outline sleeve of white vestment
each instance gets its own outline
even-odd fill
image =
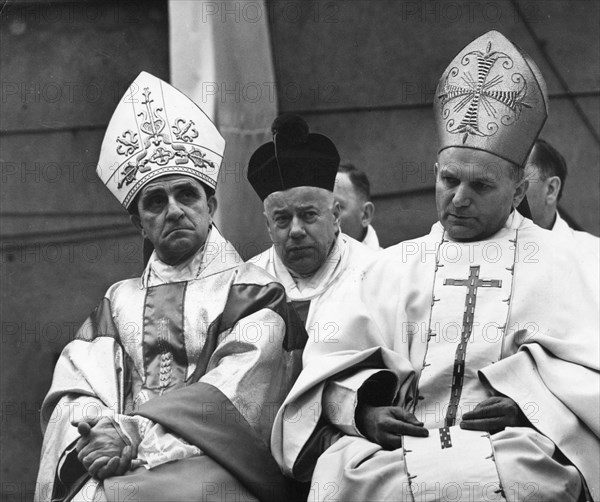
[[[359,403],[359,393],[361,389],[368,391],[367,386],[377,391],[368,393],[368,404],[379,406],[391,405],[398,390],[398,379],[394,372],[388,370],[374,369],[364,369],[351,376],[330,381],[325,388],[322,401],[324,415],[330,423],[334,425],[347,435],[364,437],[357,427],[355,420],[356,409]]]

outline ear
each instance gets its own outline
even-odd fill
[[[361,219],[363,227],[367,228],[370,224],[374,216],[375,207],[372,202],[368,201],[368,202],[363,203],[363,210]]]
[[[341,215],[341,208],[339,202],[338,202],[334,200],[332,208],[332,213],[334,217],[334,223],[336,227],[338,231],[340,227]]]
[[[549,205],[556,205],[558,200],[558,195],[560,191],[561,185],[561,179],[557,176],[553,176],[548,178],[547,182],[546,203]]]
[[[271,231],[271,227],[268,216],[267,217],[266,209],[263,213],[268,234],[271,239],[272,243],[274,241],[273,236]]]
[[[518,207],[521,202],[525,196],[529,185],[529,180],[525,176],[517,183],[513,197],[513,206],[514,208]]]
[[[135,228],[139,231],[144,238],[147,238],[147,235],[141,223],[141,218],[137,215],[130,215],[130,219]]]
[[[214,217],[218,204],[218,202],[215,196],[211,196],[207,201],[208,208],[209,210],[209,215],[212,217],[210,218]]]

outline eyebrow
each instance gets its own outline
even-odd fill
[[[155,194],[166,191],[161,187],[148,187],[143,191],[142,195],[142,199]]]
[[[191,182],[186,180],[182,180],[178,182],[171,186],[176,189],[186,188],[190,188],[194,189],[198,191],[198,186]],[[165,191],[165,188],[162,186],[151,186],[145,188],[144,195],[153,193],[158,192]]]
[[[198,185],[189,180],[181,180],[176,182],[172,185],[176,188],[183,187],[192,187],[198,189]]]
[[[457,169],[456,166],[443,166],[441,167],[440,168],[440,173],[444,174],[447,173],[452,174],[456,174],[456,171],[461,169]]]
[[[319,206],[315,204],[309,203],[309,204],[297,206],[297,210],[302,211],[306,211],[312,209],[319,210]]]
[[[300,211],[306,211],[312,209],[314,209],[319,210],[319,209],[318,205],[310,203],[309,204],[297,206],[293,210]],[[287,207],[285,208],[278,208],[273,210],[274,215],[275,214],[285,212],[291,212],[292,210]]]
[[[478,182],[493,183],[496,181],[495,177],[490,175],[483,174],[475,176],[469,172],[467,174],[467,181],[470,183]],[[461,174],[461,168],[454,168],[450,166],[440,168],[440,174],[452,177],[458,179],[464,180],[464,178],[459,178],[459,174]]]

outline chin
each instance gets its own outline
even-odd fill
[[[469,242],[481,240],[479,236],[463,235],[453,235],[449,234],[450,238],[455,241],[458,242]]]
[[[169,255],[177,257],[180,261],[184,260],[188,258],[194,254],[199,250],[201,246],[195,245],[191,242],[187,240],[178,240],[177,242],[171,243],[166,250]]]
[[[466,242],[471,241],[478,240],[480,234],[477,230],[466,227],[458,226],[450,226],[445,228],[446,232],[450,238],[456,241],[462,241]]]
[[[319,267],[312,263],[300,262],[296,262],[286,266],[294,271],[294,272],[303,276],[312,275]]]

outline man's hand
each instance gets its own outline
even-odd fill
[[[76,449],[78,453],[78,458],[89,474],[101,480],[114,475],[120,475],[128,470],[137,453],[136,448],[126,443],[121,433],[116,430],[117,425],[107,418],[103,417],[75,423],[72,425],[77,426],[80,437],[76,444]]]
[[[473,410],[466,413],[462,416],[460,427],[464,429],[471,430],[486,431],[492,433],[498,432],[509,426],[527,426],[529,422],[515,401],[507,397],[501,396],[493,396],[479,403]]]
[[[413,414],[399,407],[393,406],[376,407],[365,405],[357,409],[356,418],[357,426],[362,433],[371,441],[380,445],[385,449],[391,450],[396,449],[402,446],[402,435],[425,437],[429,436],[429,431],[423,427],[423,423],[418,421]]]

